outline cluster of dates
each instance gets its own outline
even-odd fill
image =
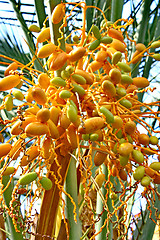
[[[112,175],[120,177],[123,181],[127,181],[127,177],[133,175],[134,181],[140,181],[143,186],[147,187],[152,182],[156,184],[160,184],[160,164],[158,139],[156,136],[152,136],[145,121],[142,121],[143,114],[140,107],[145,106],[150,113],[151,117],[156,118],[156,114],[144,103],[138,101],[138,92],[146,89],[149,85],[148,79],[141,77],[131,77],[131,64],[135,64],[139,62],[144,55],[148,53],[148,49],[160,47],[160,41],[156,41],[147,47],[139,43],[134,46],[136,50],[129,62],[127,47],[121,29],[112,24],[103,21],[101,32],[94,24],[90,32],[86,37],[85,31],[81,31],[81,34],[72,36],[73,40],[71,44],[65,43],[65,51],[50,41],[50,27],[41,30],[37,38],[37,57],[40,59],[47,59],[47,66],[44,66],[44,72],[39,73],[26,66],[32,73],[32,81],[26,78],[20,70],[20,64],[16,61],[10,64],[5,72],[5,77],[0,80],[0,91],[8,91],[0,108],[10,112],[14,107],[14,102],[18,100],[22,102],[17,108],[18,115],[10,121],[6,122],[12,138],[6,142],[0,144],[0,156],[4,164],[0,171],[1,176],[8,175],[14,176],[18,168],[13,168],[13,162],[17,160],[22,171],[18,184],[23,186],[29,184],[38,178],[38,181],[44,189],[49,190],[52,188],[52,182],[43,172],[43,168],[36,170],[36,167],[43,163],[49,172],[49,167],[56,158],[55,148],[60,148],[60,154],[64,156],[68,151],[72,152],[76,149],[89,147],[94,141],[96,148],[96,153],[93,160],[93,164],[97,167],[104,163],[109,168]],[[53,23],[56,24],[60,22],[64,16],[65,11],[64,4],[59,4],[53,13],[52,18]],[[95,179],[100,188],[105,179],[103,174],[99,173]],[[137,124],[141,124],[148,132],[147,134],[138,132]],[[148,157],[153,154],[157,154],[157,160],[149,164]],[[159,54],[150,53],[150,56],[159,61]],[[23,85],[29,89],[25,92],[22,89]],[[34,30],[34,26],[30,29]],[[60,70],[57,75],[57,70]],[[3,135],[3,128],[1,132]]]

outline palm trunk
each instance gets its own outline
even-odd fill
[[[59,151],[57,151],[57,155],[58,167],[55,161],[54,162],[51,166],[49,178],[50,178],[53,184],[51,190],[47,191],[44,192],[43,200],[42,202],[40,214],[37,228],[36,233],[37,231],[37,237],[36,235],[35,240],[39,240],[44,239],[43,236],[46,235],[53,237],[54,237],[57,211],[61,194],[61,187],[63,187],[70,160],[70,154],[66,154],[65,156],[62,156]],[[58,174],[59,169],[59,165],[61,167],[60,171]],[[57,184],[56,178],[59,182],[59,184]],[[61,180],[60,178],[61,175]]]

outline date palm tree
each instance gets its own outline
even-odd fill
[[[118,197],[113,203],[113,199],[109,196],[107,202],[103,201],[110,190],[103,184],[100,191],[96,193],[95,199],[90,203],[92,191],[88,191],[91,186],[89,177],[83,186],[80,182],[81,172],[79,168],[76,150],[71,153],[61,154],[59,148],[54,151],[57,155],[57,162],[51,163],[49,177],[53,184],[52,189],[36,196],[34,193],[35,189],[29,189],[29,198],[37,198],[37,208],[39,212],[33,213],[35,220],[31,219],[33,209],[31,210],[30,219],[26,217],[25,212],[28,211],[26,192],[13,201],[12,197],[15,185],[20,175],[14,176],[9,186],[3,194],[3,201],[1,201],[1,207],[2,213],[0,223],[0,236],[2,240],[7,239],[15,240],[28,239],[34,240],[49,239],[55,239],[59,240],[66,239],[68,235],[70,240],[75,239],[138,239],[152,239],[154,234],[156,224],[159,224],[157,217],[160,207],[159,198],[160,186],[156,186],[156,193],[151,191],[147,203],[143,201],[141,194],[142,189],[135,191],[131,187],[123,196],[122,191],[127,188],[127,184],[112,176],[108,179],[109,171],[105,163],[101,167],[101,171],[105,176],[106,181],[111,181],[113,187],[118,194],[122,194],[120,201]],[[73,44],[73,36],[69,36],[70,32],[79,37],[79,31],[83,26],[82,17],[84,13],[80,3],[76,5],[74,1],[66,1],[66,13],[67,17],[65,26],[59,31],[62,22],[54,25],[51,20],[51,16],[53,9],[62,2],[59,0],[49,0],[47,3],[43,0],[35,0],[30,2],[19,0],[0,1],[2,7],[0,19],[1,20],[0,43],[0,75],[2,79],[7,65],[15,60],[25,66],[35,58],[33,68],[38,72],[44,71],[44,67],[46,59],[39,59],[35,53],[37,48],[37,37],[39,33],[31,31],[31,25],[36,25],[40,30],[45,27],[50,27],[51,40],[57,47],[59,43],[58,39],[61,38],[61,50],[65,51],[65,44],[64,39],[67,38],[67,44]],[[117,0],[106,1],[96,0],[87,0],[83,3],[86,7],[85,17],[86,19],[86,43],[90,36],[92,29],[95,25],[103,32],[104,16],[108,24],[112,24],[116,22],[117,26],[124,25],[123,33],[128,51],[128,57],[130,62],[135,51],[135,43],[141,43],[148,47],[151,43],[160,39],[160,17],[159,13],[160,1],[152,0],[141,1]],[[131,68],[131,74],[133,78],[138,76],[146,78],[150,80],[150,86],[153,88],[159,84],[159,73],[158,62],[153,58],[142,55],[140,61],[130,64]],[[148,97],[158,103],[159,99],[158,90],[154,96],[141,90],[138,94],[138,98],[140,102],[145,102]],[[8,111],[1,109],[1,120],[12,120],[17,114],[15,109]],[[150,131],[158,129],[158,113],[155,119],[150,118],[148,124],[151,128]],[[93,184],[96,173],[95,167],[91,169],[84,166],[84,171],[88,174],[92,174]],[[3,185],[6,187],[10,180],[10,176],[3,176]],[[159,54],[159,49],[150,48],[146,54],[153,53]],[[14,216],[8,214],[11,201],[13,209],[15,206]],[[26,69],[24,72],[31,82],[33,77]],[[54,75],[60,77],[62,69],[58,69]],[[1,92],[1,101],[2,105],[6,93]],[[5,141],[9,139],[9,131],[4,134]],[[86,151],[83,151],[83,157],[88,156],[88,151],[86,146]],[[119,207],[118,211],[112,215],[108,215],[108,212],[112,212]],[[19,222],[18,229],[15,229],[15,219]],[[123,204],[126,200],[129,194],[130,198],[127,202],[127,206]],[[156,105],[156,110],[159,114],[160,107]],[[26,92],[28,88],[23,88],[22,91]],[[143,112],[148,111],[144,106]],[[70,15],[71,9],[76,6]],[[96,152],[93,151],[93,159]],[[4,163],[0,162],[2,168]],[[97,146],[93,142],[93,147]],[[1,130],[4,127],[2,123]],[[105,220],[110,217],[109,221]],[[84,186],[86,183],[86,190]]]

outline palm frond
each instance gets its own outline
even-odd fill
[[[22,36],[22,31],[19,30],[21,29],[14,27],[14,28],[8,25],[7,27],[5,23],[1,23],[0,40],[0,55],[4,55],[14,60],[14,59],[24,64],[27,64],[31,59],[29,55],[29,51],[28,47],[25,42],[23,38],[18,36]],[[0,61],[3,62],[9,63],[12,62],[8,59],[1,57],[0,56]],[[5,70],[5,66],[4,64],[0,64],[2,70]],[[2,76],[4,76],[4,74],[1,75],[1,72],[0,75]]]

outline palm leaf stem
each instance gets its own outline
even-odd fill
[[[7,223],[9,231],[11,235],[11,239],[14,240],[24,240],[22,233],[22,229],[18,229],[19,231],[20,232],[16,232],[12,219],[8,214],[6,211],[7,219]],[[8,188],[5,190],[3,195],[5,200],[6,206],[9,208],[10,201],[12,200],[13,183],[13,182],[12,180],[12,184],[10,184]],[[10,178],[10,176],[4,176],[3,179],[3,183],[4,187],[6,186]]]
[[[28,43],[32,49],[35,49],[35,47],[32,37],[31,38],[30,33],[27,26],[25,21],[22,15],[22,13],[19,8],[19,7],[16,2],[15,0],[9,0],[16,14],[16,16],[20,23],[22,29],[25,35],[26,39]]]
[[[99,194],[98,192],[97,194],[97,200],[96,211],[99,215],[102,211],[103,212],[101,218],[100,219],[96,224],[96,232],[98,233],[103,225],[104,225],[105,221],[107,218],[107,213],[106,209],[103,213],[104,204],[103,203]],[[96,236],[96,240],[106,239],[107,232],[107,228],[105,225],[102,229],[102,231]],[[105,178],[107,181],[108,177],[108,170],[107,168],[103,163],[102,167],[102,171],[104,175],[105,173]],[[110,221],[109,226],[109,228],[110,232],[108,236],[108,240],[111,240],[113,236],[112,231],[112,225]],[[110,211],[114,210],[112,208],[112,206],[111,199],[109,198],[108,197],[107,204],[107,205]],[[107,192],[106,188],[103,185],[101,189],[104,199]]]
[[[35,7],[38,20],[39,26],[41,29],[43,26],[43,24],[46,18],[45,8],[44,1],[45,0],[34,0]]]
[[[55,175],[55,178],[51,173],[49,177],[53,183],[53,186],[51,190],[47,191],[45,191],[41,207],[40,217],[37,229],[37,233],[41,235],[47,234],[46,235],[54,236],[55,227],[56,221],[56,217],[60,196],[60,191],[61,191],[57,184],[56,179],[59,179],[60,175],[61,177],[60,185],[63,186],[66,176],[70,159],[70,155],[67,153],[65,157],[61,155],[59,150],[57,150],[57,160],[61,169],[59,174],[58,171],[58,167],[56,163],[54,162],[51,166],[51,172],[53,171]],[[50,31],[51,37],[51,41],[56,45],[58,45],[58,40],[61,36],[60,31],[59,33],[59,28],[62,23],[62,22],[58,24],[53,24],[51,20],[51,15],[54,7],[62,1],[58,0],[54,0],[56,1],[49,0],[48,4],[49,20]],[[61,49],[65,49],[65,45],[64,38],[62,38],[61,43]],[[55,71],[55,75],[59,76],[61,72],[61,68],[60,70]],[[36,240],[44,239],[42,238],[37,237]]]
[[[115,0],[112,0],[111,7],[111,21],[115,22],[116,20],[121,18],[122,14],[123,6],[124,2],[123,0],[119,1]],[[96,224],[96,232],[98,232],[104,224],[107,217],[107,214],[105,210],[101,217],[100,221]],[[103,208],[104,207],[101,199],[98,193],[97,198],[97,211],[98,213],[102,212]],[[105,227],[103,227],[101,232],[98,236],[97,234],[96,240],[105,239],[106,239],[107,230],[105,225]],[[104,166],[103,165],[103,170],[106,180],[108,177],[108,171],[106,167]],[[108,238],[108,239],[112,239],[113,235],[112,237],[111,223],[109,223],[110,232]],[[111,203],[111,199],[108,199],[107,204],[110,210],[111,210],[112,207]],[[103,186],[102,189],[102,193],[105,198],[106,190]]]
[[[92,8],[88,8],[86,12],[86,27],[87,33],[91,27],[93,23],[93,15],[94,9]],[[87,0],[85,1],[87,6],[92,6],[93,4],[93,0]]]
[[[140,20],[139,26],[137,30],[137,41],[135,42],[140,43],[144,43],[145,41],[146,33],[148,30],[148,24],[150,16],[150,7],[152,3],[153,0],[147,0],[145,1],[144,1],[141,14],[142,18],[141,16],[141,22]],[[136,67],[135,69],[135,64],[133,64],[132,69],[134,69],[134,71],[132,71],[132,77],[136,77],[137,76],[139,71],[139,67]]]
[[[59,30],[62,24],[62,20],[61,22],[57,24],[53,24],[51,19],[51,15],[53,10],[57,4],[61,3],[61,1],[59,0],[53,0],[55,1],[49,0],[48,6],[49,16],[49,23],[51,36],[51,40],[54,44],[58,46],[60,43],[60,50],[61,48],[64,52],[65,50],[65,43],[64,36],[60,35],[64,33],[64,29],[62,27],[61,29],[61,33]],[[62,69],[60,69],[56,71],[55,72],[55,76],[59,76],[61,75],[61,71],[66,67],[66,65],[62,67]],[[60,38],[60,42],[59,40]]]
[[[25,36],[27,42],[31,49],[33,49],[35,51],[36,49],[33,39],[29,30],[28,29],[27,25],[24,19],[21,11],[20,10],[20,5],[17,5],[16,1],[14,0],[9,0],[16,14],[17,19],[19,20],[20,24]],[[38,70],[38,69],[41,70],[41,68],[38,62],[36,60],[34,63],[35,68]],[[32,58],[34,56],[31,51],[30,53]]]
[[[143,77],[148,78],[150,73],[151,67],[153,63],[153,58],[151,57],[149,57],[146,62],[144,68],[143,73]],[[156,24],[157,28],[156,26],[155,31],[153,35],[154,37],[154,39],[152,37],[152,40],[154,40],[158,38],[160,35],[160,17],[157,18],[159,19],[155,18],[156,20]],[[145,93],[139,93],[138,97],[139,101],[142,101],[144,94]],[[154,52],[155,50],[151,48],[150,51],[150,52]]]
[[[70,164],[68,170],[65,184],[66,186],[66,191],[71,197],[75,204],[76,208],[76,212],[74,212],[75,210],[70,198],[67,195],[66,198],[66,214],[67,218],[69,221],[70,230],[69,239],[72,240],[80,239],[81,235],[81,228],[80,224],[78,207],[77,184],[76,164],[76,162],[74,158],[72,157],[70,161]],[[77,222],[74,221],[76,220]]]
[[[112,0],[111,3],[111,21],[114,22],[122,17],[122,12],[123,8],[124,0]]]

